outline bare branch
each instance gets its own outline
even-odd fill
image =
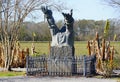
[[[109,4],[107,5],[109,5],[116,8],[120,8],[120,1],[118,0],[103,0]]]

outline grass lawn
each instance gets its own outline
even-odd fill
[[[4,77],[17,76],[24,76],[25,74],[25,72],[15,72],[13,71],[9,72],[5,71],[7,72],[3,71],[5,72],[0,72],[0,77]]]
[[[49,42],[48,41],[44,41],[43,42],[41,41],[41,42],[34,42],[34,46],[35,46],[35,51],[38,52],[39,54],[46,54],[46,55],[49,55],[50,52],[50,46],[49,46]],[[74,45],[75,45],[75,53],[76,55],[86,55],[88,52],[87,52],[87,42],[86,41],[75,41],[75,44]],[[22,49],[28,48],[31,49],[32,42],[20,42],[21,46]],[[30,51],[31,51],[31,50]],[[31,53],[31,52],[30,52]]]
[[[44,42],[41,41],[39,42],[34,42],[35,50],[37,52],[40,54],[45,54],[49,55],[50,51],[50,49],[49,42],[47,41],[42,41]],[[87,45],[87,41],[75,41],[75,45],[74,43],[75,49],[75,55],[87,55],[88,53]],[[120,47],[120,42],[111,42],[111,46],[114,46],[116,52],[115,53],[115,54],[120,55],[120,49],[119,51]],[[27,41],[23,42],[20,42],[20,45],[22,49],[28,48],[31,49],[32,42],[28,42]]]

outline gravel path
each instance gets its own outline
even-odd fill
[[[27,77],[19,76],[17,77],[12,77],[6,78],[8,77],[2,78],[0,78],[0,82],[118,82],[116,80],[110,79],[102,79],[92,78],[78,77],[68,77],[70,78],[66,77]]]

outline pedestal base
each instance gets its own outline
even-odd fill
[[[74,58],[74,47],[65,46],[61,47],[58,47],[54,46],[56,47],[51,47],[50,56],[48,62],[48,72],[51,73],[75,73],[75,69]]]
[[[55,47],[51,47],[50,53],[50,57],[56,57],[62,59],[60,58],[69,57],[74,57],[74,47],[66,46],[61,47],[53,46]]]

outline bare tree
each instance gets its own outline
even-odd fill
[[[6,68],[6,70],[10,70],[10,66],[12,62],[14,56],[13,52],[14,54],[14,50],[16,47],[16,42],[17,44],[19,30],[25,18],[30,14],[33,15],[31,14],[35,12],[32,11],[39,10],[40,10],[41,6],[41,5],[51,3],[50,0],[0,0],[0,25],[1,23],[0,28],[0,30],[1,42],[3,50],[4,62],[4,68]]]
[[[104,0],[107,4],[115,8],[116,8],[120,9],[120,0]]]

